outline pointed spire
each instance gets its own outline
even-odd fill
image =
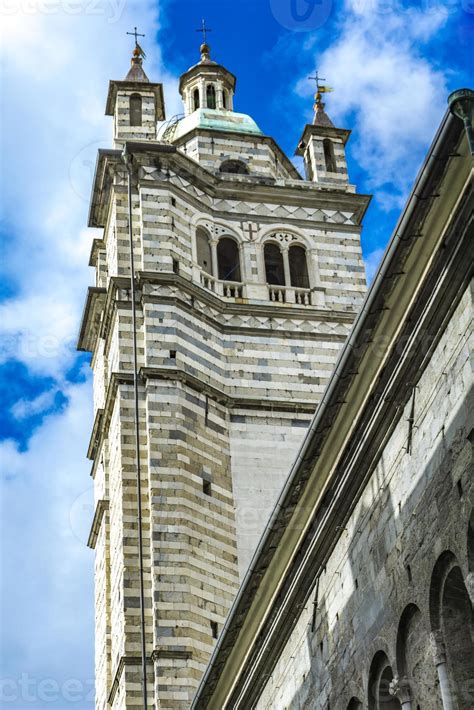
[[[138,82],[145,82],[149,83],[149,80],[144,71],[142,66],[143,60],[147,57],[144,51],[138,43],[138,37],[145,37],[145,35],[137,32],[137,28],[135,27],[133,32],[128,32],[125,34],[134,36],[135,40],[135,45],[131,60],[131,67],[125,78],[125,81]]]
[[[326,80],[318,76],[319,75],[317,71],[314,77],[307,77],[316,82],[316,92],[315,97],[313,126],[334,127],[332,122],[324,110],[325,104],[322,100],[322,94],[334,91],[330,86],[322,85],[319,83]]]
[[[313,125],[317,126],[330,127],[334,127],[334,125],[329,117],[325,111],[325,104],[322,100],[321,93],[318,91],[315,97],[314,112]]]

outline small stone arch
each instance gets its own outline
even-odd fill
[[[217,247],[218,276],[219,280],[241,282],[240,254],[239,245],[235,238],[228,236],[224,236],[219,239]]]
[[[437,646],[438,666],[446,666],[450,686],[443,691],[454,696],[454,706],[462,710],[472,707],[470,694],[474,677],[474,620],[472,604],[464,580],[463,573],[456,557],[451,551],[446,550],[438,559],[433,570],[430,588],[430,621],[434,639]]]
[[[291,286],[297,288],[310,288],[306,248],[297,242],[290,245],[288,254]]]
[[[198,264],[207,274],[212,274],[212,254],[210,242],[210,236],[207,230],[203,226],[198,226],[196,230],[196,256]]]
[[[326,170],[328,172],[336,172],[337,170],[333,142],[327,138],[323,140],[323,148]]]
[[[216,90],[214,84],[207,84],[206,89],[206,105],[208,109],[216,109]]]
[[[393,671],[387,656],[384,651],[378,651],[375,655],[372,661],[369,672],[368,693],[368,704],[369,710],[400,710],[401,706],[400,701],[390,693],[390,685],[394,679]]]
[[[221,164],[219,169],[220,173],[248,175],[249,171],[247,165],[241,160],[232,159],[230,160],[226,160]]]
[[[137,93],[130,94],[129,103],[130,126],[142,126],[142,99],[141,95]]]
[[[200,93],[198,88],[195,88],[192,94],[193,105],[193,109],[194,111],[200,108]]]
[[[362,704],[362,703],[357,697],[353,696],[350,700],[347,706],[347,710],[362,710],[363,705]]]
[[[430,704],[436,697],[441,706],[441,698],[439,694],[436,672],[432,659],[428,630],[425,625],[421,612],[417,605],[410,603],[405,608],[400,618],[398,629],[396,647],[397,669],[405,691],[413,702],[417,702],[423,707]]]
[[[265,269],[265,274],[266,282],[271,285],[285,286],[285,274],[283,254],[279,244],[272,240],[267,240],[263,246],[263,253]]]

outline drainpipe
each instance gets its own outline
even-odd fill
[[[126,143],[122,155],[128,174],[128,212],[129,234],[131,294],[133,354],[134,415],[135,437],[136,475],[137,507],[138,543],[140,602],[141,648],[142,682],[143,710],[147,710],[147,678],[145,632],[144,576],[143,553],[142,507],[141,492],[141,476],[139,414],[138,352],[137,343],[136,302],[135,277],[135,271],[133,245],[132,202],[132,166],[133,156],[127,152]]]

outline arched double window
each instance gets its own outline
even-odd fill
[[[217,247],[218,277],[219,280],[241,282],[241,275],[238,243],[233,239],[229,237],[224,237],[219,240]]]
[[[196,88],[193,93],[193,104],[194,110],[196,110],[200,108],[200,97],[199,90],[200,89]]]
[[[142,126],[142,97],[138,94],[132,94],[130,97],[129,102],[130,122],[130,126]]]
[[[430,593],[430,617],[432,633],[444,644],[446,655],[445,671],[449,677],[450,695],[453,706],[461,710],[470,707],[463,693],[463,689],[468,687],[474,677],[474,621],[472,605],[465,583],[462,570],[454,554],[446,550],[438,559],[432,574]]]
[[[299,288],[310,289],[306,252],[303,246],[295,244],[290,246],[288,253],[284,255],[279,246],[273,242],[267,242],[264,247],[264,255],[266,282],[271,285],[288,286]],[[290,278],[290,283],[286,283],[285,272],[285,259],[288,258],[288,266]]]
[[[197,261],[202,270],[208,274],[212,275],[212,254],[209,240],[209,236],[206,230],[202,228],[198,228],[196,234],[196,239]]]
[[[400,710],[401,706],[400,701],[390,693],[390,685],[394,678],[392,668],[384,651],[379,651],[375,656],[372,662],[369,673],[368,700],[369,710]]]
[[[241,282],[241,274],[239,248],[237,242],[231,237],[221,237],[216,245],[211,246],[210,235],[204,227],[198,227],[196,233],[196,254],[198,264],[203,271],[208,274],[219,280]],[[217,273],[214,273],[212,252],[215,248],[215,256]]]
[[[301,245],[292,245],[289,249],[289,261],[291,285],[296,288],[310,288],[307,264],[306,251]]]
[[[206,90],[206,98],[207,108],[210,109],[215,109],[216,107],[216,93],[215,86],[212,84],[208,84]]]
[[[272,242],[265,243],[264,250],[265,274],[267,283],[273,285],[285,286],[285,277],[283,255],[278,245]]]
[[[243,161],[237,160],[225,160],[221,165],[219,169],[220,173],[239,174],[248,175],[249,173],[248,169],[246,165]]]
[[[326,170],[328,172],[333,172],[333,173],[337,171],[333,143],[330,139],[323,139],[323,147],[324,155]]]

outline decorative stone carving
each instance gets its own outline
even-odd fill
[[[430,633],[430,645],[434,663],[438,666],[446,662],[446,655],[445,646],[441,630],[436,630]]]
[[[389,692],[391,696],[397,697],[401,704],[409,703],[412,698],[412,694],[409,680],[406,678],[400,678],[397,676],[395,676],[389,685]]]

